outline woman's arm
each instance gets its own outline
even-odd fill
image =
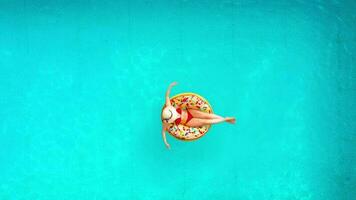
[[[166,98],[166,106],[171,106],[169,95],[170,97],[170,94],[171,88],[176,85],[177,85],[177,82],[174,82],[170,84],[166,92],[166,96],[165,94]]]
[[[162,134],[163,140],[167,148],[170,149],[170,145],[168,143],[166,139],[166,125],[163,124],[162,130]]]

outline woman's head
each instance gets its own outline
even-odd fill
[[[162,111],[162,120],[167,123],[173,123],[178,117],[178,113],[177,113],[175,108],[172,106],[169,106],[165,107]]]

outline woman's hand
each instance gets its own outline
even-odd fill
[[[165,144],[168,150],[169,148],[170,150],[170,145],[167,143],[165,143]]]
[[[177,85],[179,83],[175,82],[173,82],[168,86],[172,87]]]

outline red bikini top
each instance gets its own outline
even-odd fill
[[[176,125],[180,124],[181,120],[181,117],[180,117],[176,119],[175,122]],[[177,113],[181,114],[182,112],[181,108],[178,108],[176,109]]]

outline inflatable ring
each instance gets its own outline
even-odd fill
[[[184,93],[173,96],[170,100],[172,105],[172,106],[176,108],[187,109],[187,108],[200,110],[207,113],[213,113],[212,108],[207,100],[200,96],[200,95],[193,93]],[[208,125],[200,127],[191,127],[180,124],[176,125],[177,124],[173,123],[171,125],[170,123],[168,130],[167,130],[171,135],[180,140],[186,141],[190,141],[198,139],[203,136],[207,133],[210,127],[210,125]]]

